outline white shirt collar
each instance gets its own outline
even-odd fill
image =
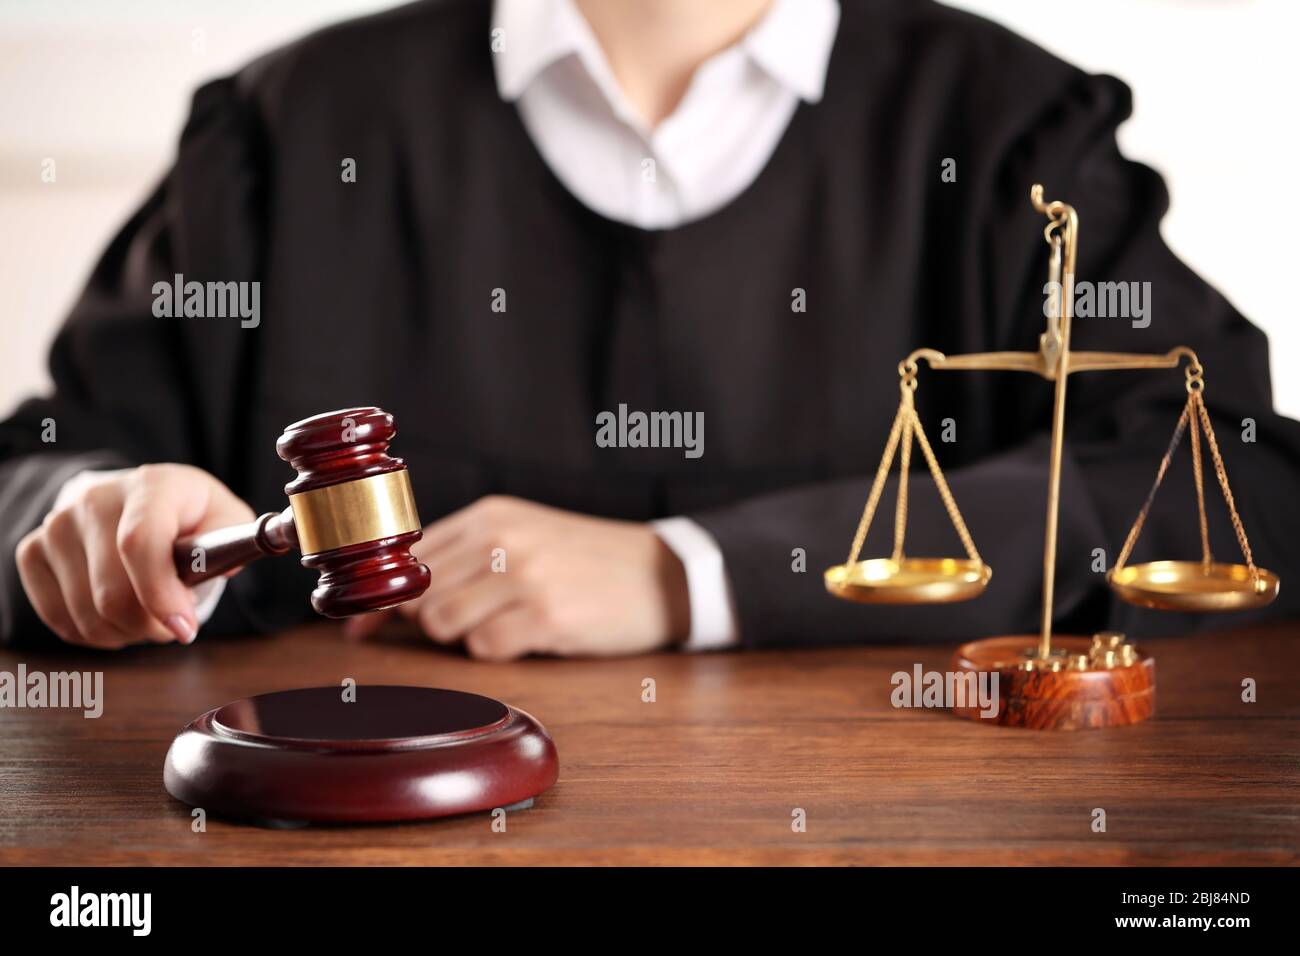
[[[754,62],[805,101],[816,103],[822,98],[830,59],[840,17],[838,0],[775,0],[767,13],[742,40],[742,44]]]
[[[565,57],[576,55],[619,114],[626,112],[621,95],[595,36],[572,0],[494,0],[493,36],[501,43],[493,59],[499,95],[506,101],[515,101],[543,70]],[[838,0],[774,0],[769,10],[738,44],[755,64],[806,101],[817,102],[822,96],[840,14]]]

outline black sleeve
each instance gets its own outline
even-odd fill
[[[1151,325],[1137,329],[1125,318],[1076,318],[1073,349],[1160,353],[1180,343],[1194,348],[1205,367],[1206,392],[1233,492],[1257,562],[1284,578],[1280,598],[1258,617],[1300,612],[1300,586],[1286,582],[1300,570],[1300,511],[1289,503],[1300,485],[1300,425],[1273,413],[1265,336],[1169,251],[1158,230],[1169,199],[1157,173],[1120,156],[1114,132],[1131,111],[1129,89],[1113,78],[1075,73],[1047,109],[1027,118],[998,161],[973,175],[984,215],[959,225],[971,251],[950,277],[955,322],[978,323],[989,350],[1036,351],[1042,330],[1047,248],[1041,234],[1047,220],[1029,206],[1029,186],[1043,182],[1048,197],[1073,204],[1081,217],[1078,280],[1150,282]],[[1004,434],[996,452],[944,471],[982,556],[995,572],[985,595],[967,603],[930,607],[856,606],[825,594],[821,571],[845,560],[877,462],[864,460],[861,477],[788,490],[692,517],[715,536],[724,554],[745,645],[957,638],[1037,632],[1040,609],[1052,384],[1026,373],[932,371],[922,366],[917,404],[942,466],[946,449],[934,439],[938,419],[927,414],[926,385],[938,376],[998,376],[998,420]],[[1093,550],[1103,548],[1105,567],[1112,565],[1152,481],[1186,396],[1182,371],[1078,373],[1069,379],[1054,613],[1058,629],[1086,630],[1109,626],[1141,636],[1243,623],[1245,614],[1200,618],[1132,609],[1111,597]],[[1200,557],[1199,527],[1185,441],[1131,561]],[[919,456],[914,456],[907,552],[918,555],[964,555]],[[1211,540],[1218,560],[1242,561],[1207,453],[1206,488]],[[862,557],[888,555],[896,481],[890,481]],[[795,571],[797,547],[807,551],[806,572]]]
[[[185,280],[249,281],[257,272],[260,147],[257,125],[233,78],[208,84],[197,92],[173,169],[107,248],[54,343],[50,357],[53,395],[24,402],[0,427],[0,642],[49,640],[22,592],[13,557],[19,539],[43,520],[64,481],[81,471],[164,461],[188,462],[210,470],[237,490],[237,460],[229,443],[230,420],[248,336],[229,335],[200,320],[155,316],[154,285],[184,274]]]

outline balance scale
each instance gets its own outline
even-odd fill
[[[1058,201],[1044,202],[1042,185],[1032,186],[1031,204],[1049,220],[1043,234],[1049,247],[1049,317],[1037,352],[998,352],[948,356],[932,349],[920,348],[899,364],[901,401],[846,562],[824,573],[826,590],[838,598],[865,604],[937,604],[970,600],[985,592],[993,570],[981,559],[920,422],[914,400],[919,362],[937,370],[1019,371],[1033,373],[1055,383],[1043,567],[1041,634],[987,638],[962,645],[953,659],[954,672],[999,672],[1001,701],[993,723],[1039,729],[1067,730],[1125,725],[1145,720],[1154,713],[1154,660],[1118,633],[1052,639],[1052,617],[1067,377],[1078,372],[1178,368],[1184,359],[1187,399],[1148,495],[1106,580],[1116,595],[1128,603],[1152,609],[1209,612],[1263,607],[1275,599],[1279,589],[1278,575],[1256,565],[1233,497],[1204,398],[1204,370],[1194,351],[1181,345],[1163,354],[1070,351],[1073,302],[1061,289],[1072,287],[1078,246],[1078,216],[1073,207]],[[1201,561],[1157,561],[1134,565],[1127,564],[1173,455],[1186,432],[1190,437],[1202,546]],[[920,449],[963,547],[967,557],[907,557],[904,552],[908,503],[908,484],[913,440]],[[1202,439],[1209,450],[1245,564],[1219,563],[1212,557],[1206,516],[1202,461]],[[860,554],[896,453],[901,460],[892,556],[860,560]],[[955,714],[980,719],[977,707],[957,707]]]

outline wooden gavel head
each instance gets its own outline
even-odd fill
[[[316,611],[328,617],[343,617],[392,607],[422,595],[430,583],[430,570],[410,553],[410,547],[421,538],[421,528],[405,462],[388,454],[388,446],[396,431],[393,416],[375,406],[331,411],[289,425],[277,442],[277,453],[297,471],[297,477],[286,485],[303,566],[320,571],[311,602]]]
[[[410,547],[421,538],[420,524],[405,463],[386,452],[396,431],[393,417],[377,407],[344,409],[308,418],[289,426],[276,443],[279,456],[295,468],[299,475],[285,487],[291,506],[281,512],[269,512],[246,524],[204,532],[173,543],[174,563],[180,580],[191,586],[237,569],[264,555],[279,555],[299,547],[303,566],[320,571],[311,604],[319,613],[331,617],[343,617],[392,607],[420,596],[430,585],[430,571],[410,553]]]

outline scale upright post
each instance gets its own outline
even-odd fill
[[[1073,288],[1077,252],[1078,218],[1074,209],[1059,202],[1044,204],[1042,186],[1036,184],[1030,193],[1034,208],[1051,218],[1045,234],[1052,251],[1049,263],[1049,282],[1054,301],[1049,318],[1049,327],[1042,337],[1040,349],[1047,377],[1055,378],[1043,568],[1043,594],[1039,657],[1045,660],[1051,657],[1051,646],[1061,473],[1063,455],[1066,394],[1070,368],[1070,337],[1073,314]]]

